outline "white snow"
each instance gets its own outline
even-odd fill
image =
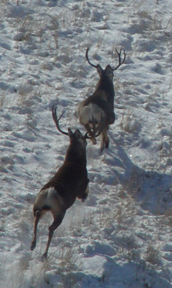
[[[0,6],[0,165],[0,287],[9,288],[119,288],[168,288],[172,286],[172,151],[172,0],[150,0],[99,0],[95,1],[71,0],[1,0]],[[40,189],[54,174],[63,162],[69,142],[68,138],[57,131],[51,115],[52,104],[57,104],[59,114],[65,111],[62,123],[63,128],[79,129],[85,134],[84,128],[79,124],[76,111],[80,102],[93,92],[98,80],[98,73],[85,61],[85,52],[89,45],[91,62],[98,63],[104,68],[108,64],[115,66],[118,61],[114,48],[124,47],[127,55],[125,63],[116,71],[114,77],[116,122],[109,128],[110,148],[100,154],[100,139],[95,146],[89,141],[87,147],[87,165],[90,182],[90,193],[85,203],[78,200],[68,211],[62,224],[55,232],[49,251],[49,257],[44,263],[40,260],[47,242],[48,228],[53,218],[48,214],[42,219],[38,230],[37,245],[34,251],[29,251],[33,233],[33,204]]]

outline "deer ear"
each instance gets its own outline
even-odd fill
[[[103,70],[99,64],[97,66],[97,71],[100,76],[102,75]]]
[[[68,134],[71,139],[73,137],[73,133],[71,129],[69,127],[68,130]]]

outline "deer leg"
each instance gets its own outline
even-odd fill
[[[83,201],[84,203],[87,198],[89,193],[89,188],[88,185],[82,197],[82,203]]]
[[[82,183],[82,184],[79,188],[79,195],[78,193],[77,197],[82,200],[83,203],[86,199],[89,193],[89,188],[88,183],[89,185],[89,179],[87,179],[89,178],[85,179],[84,183]]]
[[[34,225],[34,234],[33,239],[31,243],[31,247],[30,248],[32,252],[34,250],[36,246],[36,242],[37,228],[38,223],[41,216],[41,213],[38,209],[35,214]]]
[[[42,260],[46,259],[47,257],[48,251],[53,235],[55,228],[56,230],[59,225],[60,227],[60,223],[61,224],[64,217],[66,211],[64,212],[62,212],[56,216],[54,216],[54,220],[52,224],[49,228],[49,233],[48,240],[45,252],[42,256]]]
[[[107,135],[107,129],[103,131],[102,134],[101,147],[101,151],[105,150],[103,149],[106,148],[106,150],[109,146],[109,137]]]

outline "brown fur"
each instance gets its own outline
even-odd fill
[[[71,207],[77,198],[81,199],[83,202],[87,198],[88,192],[88,186],[89,180],[87,176],[86,161],[86,141],[78,129],[74,133],[69,129],[70,144],[67,151],[64,163],[49,182],[44,185],[38,194],[33,208],[35,220],[34,221],[34,235],[33,240],[31,244],[31,251],[35,248],[36,244],[36,240],[37,226],[40,218],[48,211],[52,213],[54,220],[52,224],[49,228],[49,235],[47,244],[45,252],[42,257],[46,258],[51,240],[53,235],[54,230],[60,225],[64,217],[66,210]]]
[[[109,137],[107,136],[107,132],[109,125],[113,124],[115,120],[114,107],[114,96],[113,75],[114,77],[113,71],[117,69],[124,63],[125,57],[125,50],[124,53],[124,58],[121,62],[121,56],[122,48],[119,53],[116,49],[119,59],[119,63],[117,67],[113,68],[109,65],[103,70],[99,64],[95,65],[91,63],[88,57],[88,52],[89,48],[87,48],[86,54],[86,58],[89,64],[95,68],[96,68],[100,78],[96,86],[96,88],[93,94],[80,103],[78,110],[79,118],[80,123],[84,126],[87,131],[92,138],[91,139],[94,145],[97,142],[93,134],[92,126],[93,126],[92,121],[96,122],[97,126],[100,125],[100,121],[103,122],[102,129],[101,152],[105,148],[109,148]]]

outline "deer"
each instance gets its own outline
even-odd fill
[[[96,144],[96,139],[94,134],[95,134],[96,127],[100,127],[101,120],[102,122],[101,127],[102,131],[99,133],[102,137],[101,142],[101,151],[109,147],[109,138],[107,134],[108,128],[109,130],[109,125],[113,124],[115,120],[114,105],[114,97],[115,95],[113,81],[114,71],[116,70],[124,63],[126,56],[125,50],[121,48],[119,52],[116,48],[115,50],[118,56],[118,60],[119,62],[117,66],[113,68],[109,65],[103,70],[100,64],[94,65],[89,59],[88,54],[89,48],[88,46],[85,56],[87,61],[92,67],[96,68],[100,78],[92,95],[89,96],[79,104],[78,110],[78,114],[80,123],[84,126],[88,133],[91,137],[90,138],[93,144]],[[123,52],[123,60],[122,57],[122,50]],[[94,128],[93,125],[93,118],[94,120]]]
[[[88,186],[89,182],[87,170],[86,165],[86,147],[87,143],[86,139],[91,139],[87,132],[84,136],[83,136],[79,129],[76,129],[74,133],[69,127],[67,131],[62,130],[60,126],[59,122],[63,114],[62,113],[58,119],[57,116],[57,108],[53,105],[52,112],[52,116],[56,125],[57,129],[63,134],[68,136],[70,140],[69,146],[67,150],[64,162],[62,165],[52,178],[42,187],[37,196],[33,206],[34,222],[34,229],[33,238],[30,248],[32,252],[36,246],[37,228],[39,220],[41,219],[46,212],[51,212],[54,220],[49,229],[48,241],[46,247],[45,252],[42,256],[42,260],[47,259],[48,251],[54,232],[59,226],[61,224],[66,212],[66,210],[72,206],[77,198],[81,199],[84,202],[88,196],[89,190]],[[99,134],[101,130],[101,125],[99,133],[94,127],[95,138]]]

